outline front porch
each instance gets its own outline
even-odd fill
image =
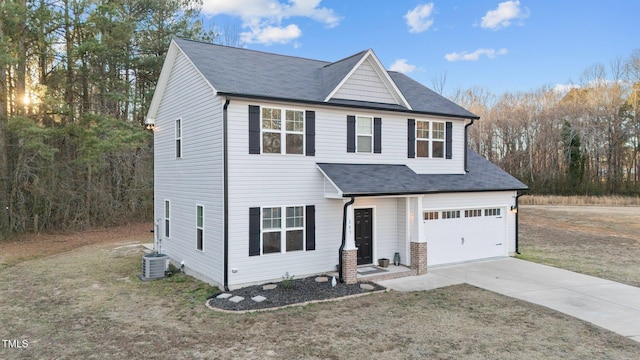
[[[386,269],[379,266],[371,265],[361,265],[357,267],[357,274],[356,276],[357,282],[366,281],[377,281],[388,280],[417,275],[416,271],[407,266],[403,265],[396,266],[391,263]],[[327,276],[332,276],[339,277],[338,271],[327,273]]]
[[[362,265],[357,265],[358,253],[358,249],[346,249],[341,252],[341,280],[348,284],[354,283],[364,280],[370,281],[391,279],[405,276],[426,274],[427,270],[427,246],[426,242],[420,243],[411,242],[410,251],[410,267],[402,265],[397,266],[393,265],[384,268],[370,264]]]

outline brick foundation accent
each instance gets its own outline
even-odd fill
[[[410,242],[411,269],[415,271],[417,275],[422,275],[427,273],[427,243],[422,243]]]
[[[342,250],[342,269],[343,279],[346,284],[354,284],[358,282],[357,275],[357,249],[352,250]]]

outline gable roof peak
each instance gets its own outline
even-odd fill
[[[323,101],[328,102],[334,98],[346,97],[345,100],[357,100],[372,101],[364,99],[368,90],[364,89],[362,83],[362,76],[367,77],[361,72],[369,72],[369,85],[374,88],[378,88],[379,102],[392,104],[401,106],[412,111],[412,107],[382,64],[372,48],[361,52],[332,64],[349,63],[351,66],[335,86],[330,87],[327,95]],[[360,79],[350,83],[350,79],[360,77]]]
[[[332,62],[209,43],[174,37],[171,42],[148,114],[147,122],[153,122],[169,78],[174,71],[174,65],[190,69],[206,80],[216,95],[271,99],[362,108],[469,118],[478,117],[403,74],[385,70],[372,49],[363,50],[342,59]],[[340,91],[340,86],[346,82],[347,86]]]

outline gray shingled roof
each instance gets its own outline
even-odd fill
[[[220,94],[272,99],[299,101],[310,103],[322,103],[331,92],[367,52],[363,51],[336,62],[329,62],[275,54],[175,38],[174,41],[203,75]],[[365,108],[442,115],[467,118],[478,118],[477,116],[427,88],[403,74],[389,71],[390,76],[409,103],[413,111],[402,106],[360,101],[339,100],[334,99],[328,104],[351,106]]]
[[[317,163],[320,169],[339,189],[345,197],[350,196],[370,196],[459,192],[469,192],[515,190],[528,190],[527,186],[506,172],[468,148],[468,174],[418,174],[405,165],[371,164]]]

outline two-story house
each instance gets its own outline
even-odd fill
[[[428,266],[505,256],[517,251],[517,194],[528,187],[466,147],[466,131],[478,117],[401,73],[386,71],[371,49],[335,62],[320,61],[184,40],[175,38],[171,43],[146,121],[154,126],[156,248],[192,275],[226,288],[280,279],[285,272],[300,277],[340,269],[340,279],[350,283],[358,280],[358,266],[377,263],[377,259],[400,255],[401,263],[414,274],[424,274]]]

